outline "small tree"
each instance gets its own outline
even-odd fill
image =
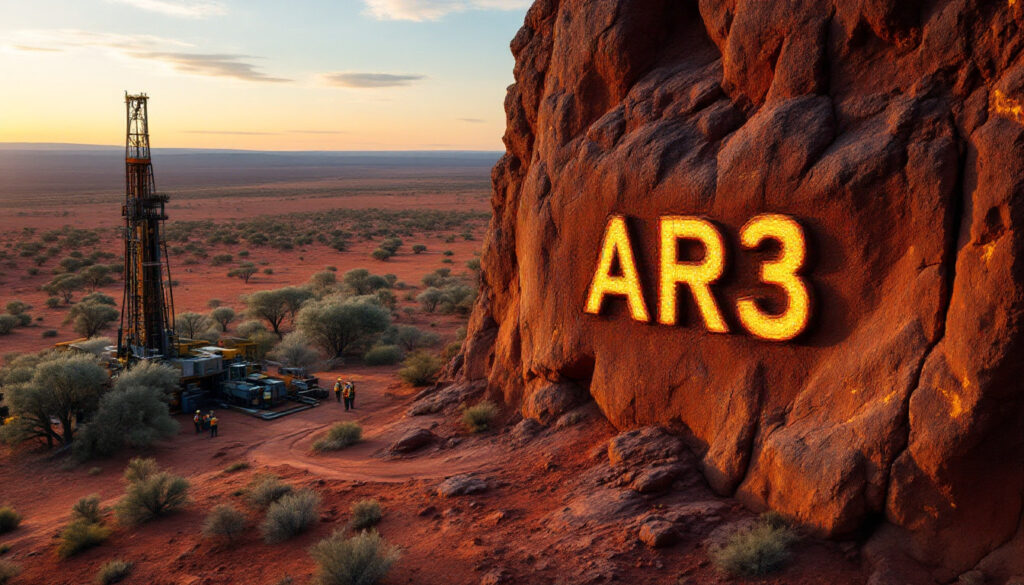
[[[113,280],[110,275],[111,271],[107,265],[100,264],[96,264],[86,268],[81,273],[86,286],[91,290],[113,283]]]
[[[218,324],[222,332],[226,332],[231,322],[235,320],[237,315],[231,307],[223,306],[218,306],[211,311],[210,318],[211,319]]]
[[[438,306],[444,299],[444,294],[439,288],[430,287],[425,290],[416,297],[416,300],[422,305],[424,310],[428,312],[434,312]]]
[[[366,341],[373,335],[385,331],[390,324],[390,313],[373,300],[358,297],[342,301],[334,300],[318,301],[307,303],[298,316],[297,326],[309,339],[320,345],[330,357],[340,357],[348,350],[354,349],[358,343]]]
[[[177,434],[180,425],[170,416],[163,390],[149,386],[120,384],[102,397],[96,414],[81,432],[74,445],[75,455],[84,460],[112,454],[124,447],[147,448],[160,439],[169,439]]]
[[[5,401],[16,418],[16,426],[13,431],[16,439],[44,437],[51,446],[55,441],[60,444],[70,444],[74,437],[76,417],[81,413],[89,413],[95,410],[108,380],[105,370],[97,364],[91,355],[69,354],[48,355],[11,363],[20,372],[12,372],[5,378],[16,383],[5,385]],[[51,425],[51,418],[57,419],[61,427],[61,433],[55,432]]]
[[[113,299],[105,295],[93,293],[71,307],[65,321],[73,324],[74,331],[83,337],[92,338],[118,320],[120,315],[115,306]]]
[[[250,317],[266,320],[279,339],[283,338],[282,327],[286,319],[294,321],[297,314],[305,301],[313,296],[311,291],[295,287],[287,287],[280,289],[256,292],[246,297],[247,310]]]
[[[193,312],[186,312],[178,315],[175,319],[175,328],[178,334],[189,339],[196,339],[204,332],[210,328],[211,324],[210,320],[207,316]]]
[[[242,279],[247,285],[253,275],[255,275],[258,271],[256,265],[250,262],[246,262],[231,270],[226,274],[229,277]]]
[[[82,289],[85,283],[82,277],[75,274],[60,274],[42,287],[44,291],[49,294],[61,297],[65,304],[70,304],[74,293]]]

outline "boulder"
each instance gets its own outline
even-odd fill
[[[774,2],[634,0],[535,2],[513,42],[515,82],[506,95],[506,152],[493,170],[493,217],[482,255],[482,287],[469,323],[458,383],[477,384],[530,412],[552,402],[547,380],[577,382],[620,431],[659,425],[684,435],[712,489],[757,509],[774,508],[821,535],[841,537],[877,528],[877,518],[907,531],[911,555],[956,577],[1014,537],[1024,504],[1024,443],[1018,439],[1024,420],[1019,384],[1024,372],[1024,146],[1024,2],[845,0]],[[723,316],[712,333],[688,286],[676,286],[677,325],[660,325],[660,217],[705,217],[723,237],[725,270],[708,289]],[[749,250],[739,236],[752,217],[767,213],[788,215],[801,226],[807,253],[799,274],[811,300],[808,325],[790,341],[769,341],[750,334],[739,317],[740,300],[752,295],[757,309],[773,316],[787,311],[789,289],[761,280],[761,269],[783,252],[776,243]],[[631,301],[612,294],[595,314],[584,311],[609,217],[624,216],[641,292]],[[629,303],[643,303],[650,318],[635,320]],[[701,247],[676,250],[697,262]]]
[[[392,453],[401,454],[409,453],[418,450],[431,444],[438,439],[437,435],[427,429],[420,428],[412,430],[406,433],[388,448]]]
[[[670,488],[675,480],[681,472],[681,468],[676,465],[661,465],[642,470],[632,481],[631,487],[640,494],[652,494],[664,492]]]
[[[479,382],[475,383],[457,383],[442,387],[432,387],[419,393],[409,411],[410,416],[419,416],[438,413],[448,408],[462,403],[481,394],[485,388],[485,384]]]
[[[525,418],[514,426],[510,433],[512,441],[517,444],[523,444],[531,440],[544,430],[544,426],[538,421],[532,418]]]
[[[585,395],[584,391],[575,383],[549,383],[543,385],[538,389],[529,393],[522,406],[523,416],[534,418],[548,425],[570,411],[581,402]]]
[[[449,478],[439,484],[436,491],[439,496],[446,497],[450,497],[474,494],[483,492],[488,490],[490,486],[486,480],[479,478],[472,474],[461,474]]]
[[[652,548],[661,548],[675,543],[678,539],[679,535],[672,523],[662,518],[651,518],[646,520],[640,525],[637,536],[641,542]]]
[[[612,438],[608,444],[608,459],[614,465],[622,465],[634,467],[642,466],[653,462],[678,459],[685,451],[685,446],[681,440],[667,433],[659,427],[646,427],[621,433]]]

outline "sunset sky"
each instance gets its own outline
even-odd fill
[[[392,150],[425,149],[500,150],[504,125],[503,102],[506,86],[512,82],[513,61],[508,46],[524,18],[528,0],[77,0],[0,0],[0,142],[52,142],[114,145],[124,143],[124,91],[149,93],[152,146],[286,150]]]

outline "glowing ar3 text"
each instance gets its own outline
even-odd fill
[[[677,321],[677,286],[684,285],[690,290],[707,330],[725,334],[729,329],[711,288],[724,274],[726,262],[726,246],[720,231],[710,222],[699,217],[663,216],[660,220],[658,324],[675,325]],[[804,265],[806,254],[806,242],[802,228],[792,217],[776,214],[766,214],[753,217],[740,231],[740,242],[745,249],[756,249],[769,239],[778,242],[780,251],[776,259],[762,263],[760,267],[760,281],[779,287],[786,296],[786,308],[780,315],[764,312],[754,297],[742,297],[736,301],[736,314],[741,325],[754,336],[773,341],[791,340],[805,330],[810,317],[811,299],[808,286],[799,274]],[[605,295],[624,296],[631,316],[636,321],[649,322],[651,318],[644,300],[625,218],[617,215],[610,218],[604,234],[598,264],[586,299],[585,312],[599,315]],[[702,245],[705,255],[699,262],[680,262],[677,256],[677,245],[680,240],[696,241]],[[618,259],[619,275],[612,275],[614,259]]]

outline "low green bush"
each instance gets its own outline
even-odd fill
[[[0,534],[12,531],[17,528],[21,521],[21,517],[15,509],[9,506],[0,507]]]
[[[250,463],[246,461],[239,461],[233,463],[229,465],[224,469],[224,473],[234,473],[249,469],[250,467]]]
[[[136,525],[179,510],[188,502],[189,483],[185,478],[162,471],[155,467],[155,462],[150,466],[151,460],[134,459],[126,470],[125,475],[128,485],[125,496],[119,501],[115,508],[118,520],[122,524],[128,526]]]
[[[336,531],[329,537],[319,542],[309,551],[318,566],[317,579],[321,585],[372,585],[380,581],[387,573],[400,556],[398,549],[392,545],[387,544],[376,531],[365,531],[347,539],[342,531]]]
[[[208,538],[221,538],[231,542],[246,529],[246,518],[244,514],[231,505],[224,504],[216,506],[205,518],[201,533]]]
[[[284,496],[270,506],[260,528],[265,542],[272,544],[282,542],[291,538],[302,532],[317,521],[319,512],[320,496],[311,490],[300,490]]]
[[[265,509],[282,497],[292,492],[294,487],[283,482],[275,476],[271,475],[263,475],[256,478],[251,482],[247,492],[247,499],[252,506],[258,509]]]
[[[414,386],[425,386],[431,384],[435,381],[442,366],[441,362],[437,357],[425,352],[417,352],[406,359],[403,363],[403,367],[399,372],[399,376],[404,380]]]
[[[78,519],[71,522],[60,534],[60,543],[57,551],[60,558],[67,558],[87,549],[97,546],[109,538],[111,529],[101,524],[90,522],[82,519]]]
[[[72,506],[72,520],[83,520],[90,523],[99,524],[102,522],[102,512],[100,504],[100,497],[94,493],[93,495],[82,497]]]
[[[467,428],[473,432],[482,432],[488,430],[491,426],[499,411],[498,407],[492,402],[485,400],[473,406],[464,409],[462,417],[462,422]]]
[[[372,366],[394,365],[403,360],[403,352],[401,348],[395,345],[383,345],[374,347],[367,351],[364,357],[364,364]]]
[[[715,565],[719,570],[732,576],[753,577],[765,575],[778,569],[789,559],[791,546],[797,539],[797,533],[773,516],[763,518],[750,527],[738,530],[730,536],[724,545],[712,551],[711,556]]]
[[[350,509],[351,515],[350,526],[355,530],[364,530],[378,524],[382,519],[382,510],[378,500],[366,499],[354,503]]]
[[[111,585],[122,581],[127,578],[133,568],[133,563],[122,559],[116,559],[104,563],[100,568],[94,580],[95,585]]]
[[[352,421],[337,424],[330,428],[325,435],[313,443],[313,450],[317,452],[334,451],[353,445],[361,440],[362,428],[358,423]]]

